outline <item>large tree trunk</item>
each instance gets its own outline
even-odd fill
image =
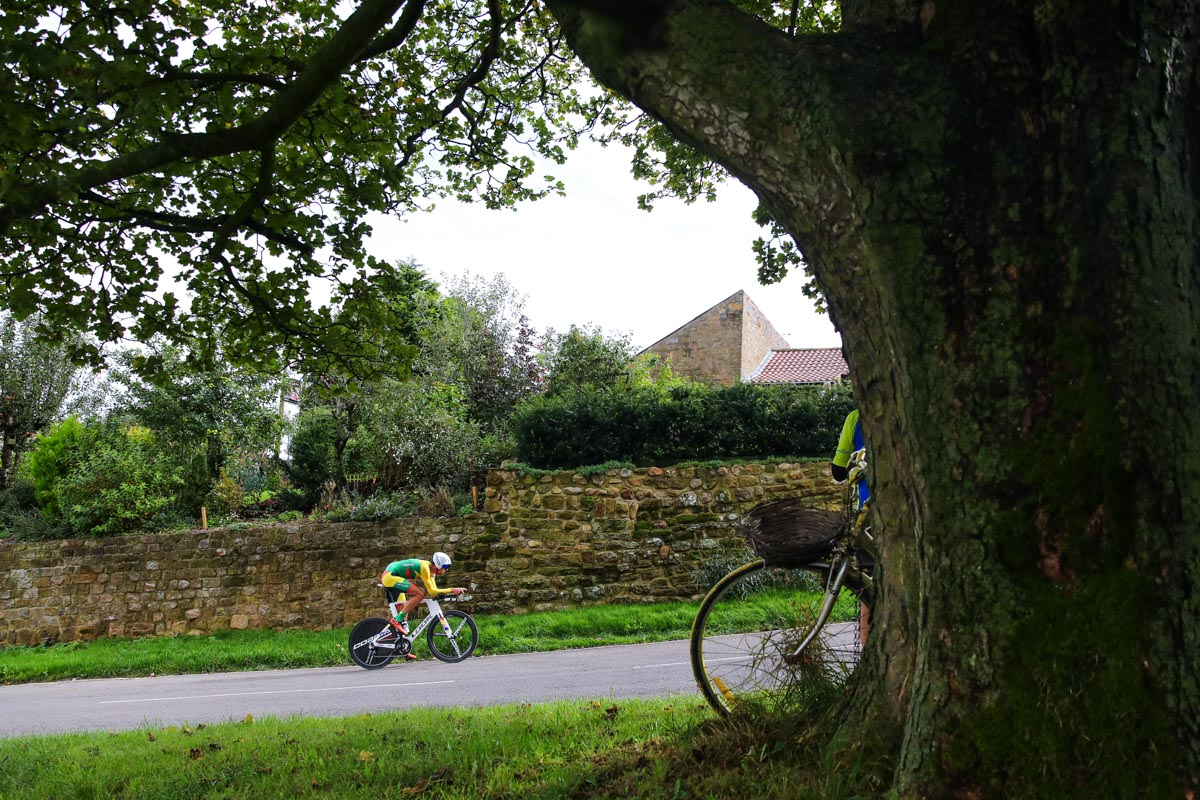
[[[753,188],[795,238],[816,274],[844,340],[872,454],[883,577],[869,657],[846,724],[875,730],[894,746],[894,791],[901,797],[1180,797],[1200,779],[1200,285],[1198,270],[1200,127],[1195,2],[970,3],[843,2],[844,32],[793,39],[717,1],[679,0],[666,9],[659,38],[648,48],[629,46],[618,16],[597,17],[564,0],[550,3],[572,45],[601,81],[630,98]]]

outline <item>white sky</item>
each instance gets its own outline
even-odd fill
[[[584,142],[554,174],[566,184],[566,197],[549,198],[510,210],[490,211],[482,205],[442,201],[434,211],[412,216],[406,221],[376,220],[371,250],[381,257],[417,261],[432,280],[466,272],[484,277],[503,272],[516,292],[526,296],[526,312],[534,328],[564,332],[572,325],[599,325],[607,334],[629,333],[636,348],[649,346],[740,289],[746,292],[792,347],[841,347],[841,338],[826,315],[817,314],[801,290],[803,276],[793,274],[777,285],[760,286],[750,243],[762,233],[751,217],[757,201],[747,187],[732,181],[722,187],[716,203],[700,201],[690,206],[676,200],[659,201],[650,213],[637,209],[636,197],[647,189],[631,177],[628,151]]]

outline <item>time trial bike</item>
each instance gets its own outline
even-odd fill
[[[462,661],[473,653],[478,643],[478,631],[476,623],[470,615],[458,609],[443,610],[439,600],[426,596],[422,601],[428,613],[419,620],[409,619],[410,633],[406,636],[397,631],[388,619],[373,617],[362,620],[351,631],[348,642],[350,658],[358,665],[366,669],[378,669],[390,663],[395,657],[408,655],[423,632],[430,652],[440,661],[454,663]],[[393,619],[398,612],[401,601],[387,603]],[[446,600],[458,599],[452,595],[443,595]],[[378,587],[387,593],[382,584],[377,582]]]

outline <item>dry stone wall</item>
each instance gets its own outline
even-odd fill
[[[325,628],[346,626],[383,610],[382,592],[373,585],[386,562],[442,550],[452,553],[455,562],[447,583],[470,589],[464,608],[478,612],[517,613],[603,603],[641,603],[695,598],[706,588],[696,575],[707,563],[746,557],[745,544],[734,524],[742,512],[761,501],[793,495],[835,495],[825,464],[787,464],[619,470],[590,475],[574,472],[530,475],[504,469],[489,473],[484,512],[457,518],[413,518],[382,522],[281,524],[241,530],[215,529],[182,533],[0,545],[0,647],[110,637],[206,633],[229,628]]]

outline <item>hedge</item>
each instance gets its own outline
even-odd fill
[[[854,407],[851,392],[845,387],[828,388],[805,386],[740,384],[722,390],[693,384],[673,388],[638,387],[615,390],[591,389],[563,398],[537,397],[518,406],[512,419],[518,461],[539,469],[567,469],[610,461],[631,462],[642,467],[697,460],[759,459],[773,457],[831,457],[846,414]]]

